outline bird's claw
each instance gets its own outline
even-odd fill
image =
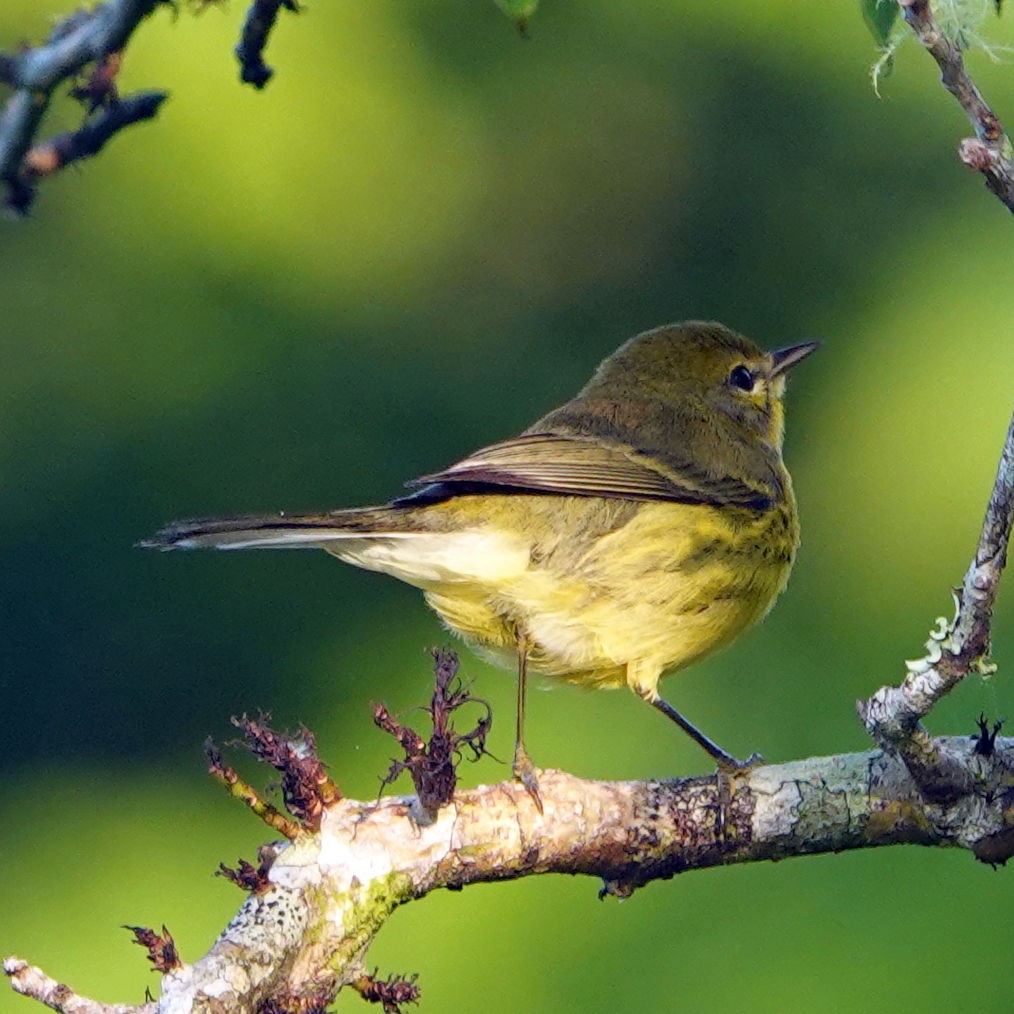
[[[731,840],[729,833],[731,826],[731,807],[735,792],[735,782],[754,769],[764,763],[763,757],[755,752],[742,761],[730,756],[718,760],[716,773],[717,793],[716,837],[723,842]]]
[[[512,767],[513,776],[516,781],[520,782],[533,801],[539,813],[543,813],[543,805],[539,788],[536,769],[522,744],[518,743],[516,747]]]

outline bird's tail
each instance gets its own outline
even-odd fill
[[[183,520],[169,525],[139,543],[140,547],[164,550],[205,548],[228,549],[273,548],[332,548],[327,544],[378,536],[395,537],[418,533],[418,529],[411,523],[411,512],[389,507],[371,507],[337,511],[324,514],[290,515],[283,514],[242,516]]]

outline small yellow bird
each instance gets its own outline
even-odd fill
[[[527,670],[587,686],[614,687],[626,685],[678,724],[729,773],[742,766],[659,696],[658,680],[723,647],[766,614],[786,582],[800,538],[791,481],[782,459],[786,371],[818,347],[811,341],[766,354],[750,340],[717,323],[692,321],[660,327],[635,336],[606,359],[577,397],[539,419],[519,436],[481,449],[451,467],[411,482],[416,491],[386,505],[311,515],[244,516],[176,522],[140,545],[164,549],[320,548],[351,564],[391,575],[419,588],[447,627],[493,661],[518,665],[518,708],[513,772],[539,803],[536,773],[522,740]]]

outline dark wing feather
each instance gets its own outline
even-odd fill
[[[760,510],[771,506],[773,491],[729,477],[713,478],[688,465],[675,468],[633,448],[607,445],[599,440],[548,433],[528,434],[483,448],[443,471],[421,477],[407,484],[423,488],[403,500],[436,500],[463,493],[491,491],[501,488],[537,493],[724,505],[733,504]]]

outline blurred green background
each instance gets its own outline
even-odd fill
[[[0,954],[19,953],[90,996],[134,1003],[158,983],[120,924],[169,925],[187,961],[203,953],[242,898],[212,870],[254,852],[266,831],[204,776],[203,737],[230,738],[229,715],[265,707],[281,725],[308,724],[345,792],[370,798],[393,750],[369,719],[373,699],[403,710],[427,699],[431,671],[424,647],[448,640],[413,590],[315,554],[155,555],[131,546],[174,516],[326,508],[387,500],[404,481],[519,429],[576,390],[599,360],[633,332],[683,317],[717,317],[771,347],[818,337],[826,346],[793,377],[787,450],[801,506],[805,543],[787,594],[761,629],[667,686],[672,701],[731,751],[778,760],[868,748],[853,702],[901,674],[963,573],[976,539],[1014,392],[1010,215],[954,157],[968,128],[925,53],[905,45],[878,101],[866,75],[875,54],[856,5],[546,2],[524,44],[490,2],[369,0],[282,17],[267,55],[278,74],[262,94],[238,85],[232,52],[243,4],[194,16],[158,13],[130,43],[121,86],[172,90],[157,123],[131,129],[96,160],[44,184],[32,220],[0,224],[0,570],[0,686],[4,708]],[[598,903],[594,881],[545,877],[433,897],[396,913],[369,956],[383,971],[420,972],[425,1011],[714,1010],[765,1012],[1009,1011],[1011,874],[977,864],[967,853],[898,848],[699,873],[647,887],[626,904]],[[631,695],[559,689],[533,695],[528,743],[537,762],[593,777],[632,778],[705,772],[703,755]],[[934,732],[971,733],[978,713],[1014,717],[1014,591],[1002,591],[994,644],[1000,675],[963,686],[930,717]],[[496,709],[493,752],[510,757],[513,680],[464,654],[464,670]],[[62,3],[6,0],[0,10],[0,49],[42,38]],[[970,66],[999,113],[1014,122],[1014,69],[973,54]],[[506,778],[507,768],[487,759],[463,772],[471,782]],[[0,1012],[28,1011],[28,1002],[0,990]],[[366,1009],[343,993],[338,1011]],[[988,25],[1001,44],[1010,25]]]

